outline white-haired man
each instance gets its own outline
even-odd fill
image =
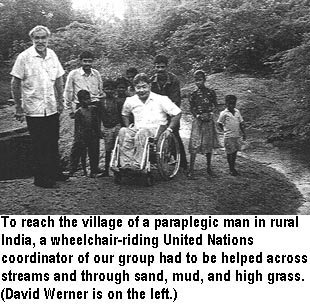
[[[34,184],[41,187],[48,188],[54,187],[57,180],[65,180],[68,178],[60,172],[58,144],[59,134],[59,115],[63,110],[63,78],[64,71],[55,53],[47,47],[51,33],[47,27],[38,25],[29,32],[33,45],[18,55],[11,72],[12,78],[11,85],[12,93],[16,106],[15,118],[22,122],[26,118],[28,129],[32,140],[33,148],[34,172]]]

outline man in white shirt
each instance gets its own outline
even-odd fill
[[[89,92],[91,97],[91,103],[96,106],[103,95],[102,86],[102,79],[100,73],[96,69],[92,68],[94,57],[93,53],[89,51],[84,51],[79,55],[80,63],[81,67],[73,70],[69,72],[66,82],[65,86],[64,95],[66,106],[70,111],[70,117],[74,118],[75,111],[79,106],[78,102],[77,93],[81,90],[85,90]],[[71,151],[71,159],[79,155],[77,152],[79,149],[78,145],[74,139]],[[93,165],[97,168],[96,173],[98,177],[100,172],[99,167],[99,145],[95,154],[96,156],[94,163],[98,165]],[[76,160],[72,160],[72,162],[79,162]]]
[[[51,34],[48,28],[38,25],[29,32],[33,45],[21,53],[17,58],[11,72],[12,78],[11,85],[12,93],[16,106],[15,118],[22,122],[26,118],[28,128],[33,144],[34,176],[34,184],[41,187],[49,188],[54,186],[57,180],[66,180],[67,177],[60,173],[58,144],[59,134],[59,115],[63,110],[63,77],[64,71],[60,63],[56,54],[51,49],[47,48],[49,38]]]
[[[147,75],[141,72],[140,74],[136,75],[133,82],[136,93],[134,96],[127,98],[123,106],[122,115],[125,127],[121,128],[119,133],[120,155],[120,165],[124,168],[138,169],[140,165],[146,138],[151,136],[154,137],[159,126],[168,124],[168,115],[171,119],[168,128],[164,131],[168,136],[179,123],[181,116],[181,109],[177,106],[166,96],[159,95],[151,92],[151,82]],[[133,115],[134,119],[134,126],[130,128],[130,115]]]
[[[99,101],[99,98],[103,96],[102,85],[102,79],[100,73],[96,69],[92,68],[94,57],[93,53],[89,51],[83,51],[79,56],[80,64],[80,68],[75,69],[69,72],[66,82],[65,87],[64,94],[64,98],[66,103],[66,107],[71,110],[70,115],[73,119],[74,115],[75,107],[78,103],[77,94],[80,90],[86,90],[90,92],[91,98],[91,102],[95,104]]]

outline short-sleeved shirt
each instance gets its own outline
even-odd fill
[[[144,104],[137,95],[132,96],[127,98],[123,106],[122,115],[127,116],[133,114],[136,128],[156,128],[160,125],[165,125],[168,123],[168,119],[167,115],[173,116],[177,115],[181,113],[181,109],[177,106],[166,96],[164,96],[151,92],[148,98]]]
[[[51,49],[47,48],[45,58],[41,57],[36,51],[34,46],[32,46],[19,54],[17,58],[10,74],[15,77],[21,80],[22,104],[24,111],[27,116],[32,116],[36,117],[49,116],[57,113],[57,106],[54,87],[55,80],[63,75],[64,71],[60,63],[56,54]]]
[[[167,72],[167,79],[165,83],[160,85],[160,81],[158,79],[157,75],[154,75],[151,79],[151,91],[158,94],[167,96],[178,106],[182,105],[181,104],[181,100],[180,83],[178,79],[173,73],[169,72]]]
[[[220,114],[217,122],[222,124],[224,129],[224,138],[240,137],[241,136],[240,131],[240,125],[243,121],[243,119],[238,109],[235,109],[235,113],[233,115],[227,108],[220,113]]]
[[[72,103],[78,103],[77,93],[81,90],[86,90],[90,92],[92,102],[95,102],[99,100],[99,96],[102,96],[102,79],[100,73],[95,69],[91,69],[91,74],[87,75],[81,66],[80,68],[70,71],[67,77],[64,93],[64,98],[66,102],[66,106],[69,108],[72,107]]]

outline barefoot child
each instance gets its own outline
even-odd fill
[[[219,127],[224,133],[224,145],[227,155],[227,159],[229,166],[230,174],[234,176],[239,175],[235,168],[235,164],[237,153],[241,147],[241,134],[244,140],[246,139],[245,130],[245,125],[242,117],[238,109],[235,108],[236,106],[237,99],[235,95],[226,95],[225,98],[226,109],[221,112],[217,122]]]
[[[217,100],[215,91],[206,87],[205,82],[206,79],[205,74],[202,70],[198,70],[194,73],[194,77],[197,89],[190,94],[190,110],[194,117],[192,124],[191,134],[189,143],[190,163],[190,167],[187,175],[190,179],[193,174],[196,153],[205,154],[207,158],[207,173],[212,175],[211,166],[212,149],[220,147],[214,119],[213,111],[217,106]]]
[[[99,115],[97,107],[91,104],[91,97],[89,91],[85,90],[80,90],[77,94],[78,99],[80,106],[74,113],[75,126],[74,131],[74,145],[72,146],[70,158],[70,175],[72,176],[77,169],[80,158],[81,159],[83,171],[84,175],[87,175],[86,164],[86,155],[88,151],[90,167],[90,177],[96,177],[98,167],[99,153],[100,129],[100,124]]]

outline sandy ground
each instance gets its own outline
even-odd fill
[[[163,182],[155,172],[155,184],[151,187],[144,186],[143,181],[129,179],[120,185],[114,184],[112,177],[99,178],[93,179],[81,176],[73,177],[69,181],[59,183],[56,189],[44,189],[34,186],[31,178],[0,182],[0,214],[296,214],[302,202],[302,197],[292,183],[288,182],[286,178],[272,169],[255,162],[242,158],[238,159],[238,168],[241,175],[236,178],[228,174],[224,151],[218,151],[213,160],[214,176],[210,177],[206,172],[204,157],[198,158],[196,174],[197,180],[189,180],[180,172],[173,180]]]

